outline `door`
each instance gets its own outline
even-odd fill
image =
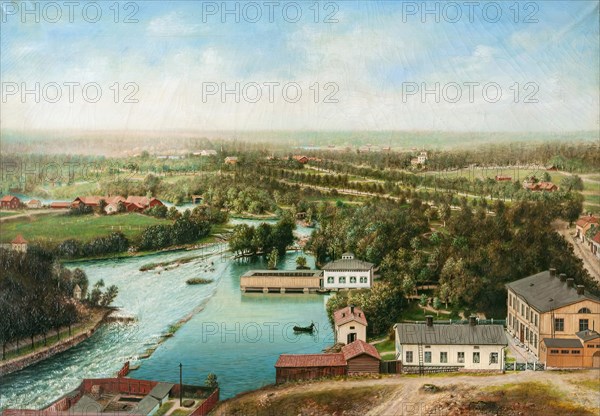
[[[522,323],[518,323],[520,324],[520,336],[519,338],[521,343],[525,342],[524,341],[524,327]]]
[[[356,339],[356,333],[349,333],[347,336],[347,344],[349,344],[355,341]]]
[[[592,358],[592,367],[596,368],[600,368],[600,351],[596,351],[598,352],[595,352]]]

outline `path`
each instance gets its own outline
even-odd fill
[[[594,279],[600,283],[600,262],[590,250],[586,243],[582,243],[581,241],[574,238],[575,230],[572,228],[568,228],[568,223],[565,221],[558,220],[552,223],[554,229],[565,238],[565,240],[573,246],[575,255],[582,260],[585,268]]]
[[[53,213],[63,213],[68,212],[68,209],[41,209],[39,210],[33,210],[27,211],[23,213],[12,216],[0,217],[0,222],[5,222],[10,221],[16,219],[27,217],[31,218],[35,216],[41,215],[45,215]]]

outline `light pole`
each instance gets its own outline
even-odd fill
[[[180,396],[180,406],[182,406],[183,392],[182,375],[182,365],[180,362],[179,366],[180,374]]]

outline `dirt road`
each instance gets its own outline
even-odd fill
[[[582,259],[585,268],[594,279],[600,282],[600,262],[590,250],[586,243],[582,243],[581,241],[574,238],[575,230],[574,228],[568,228],[568,222],[558,220],[553,223],[553,228],[560,234],[573,246],[575,255]]]

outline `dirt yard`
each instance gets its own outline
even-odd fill
[[[388,376],[380,378],[353,378],[272,386],[244,394],[223,402],[212,413],[221,416],[230,415],[315,415],[361,415],[438,415],[442,416],[483,415],[533,416],[564,415],[600,415],[600,370],[569,372],[565,371],[523,372],[504,374],[450,374],[421,377],[417,376]]]

